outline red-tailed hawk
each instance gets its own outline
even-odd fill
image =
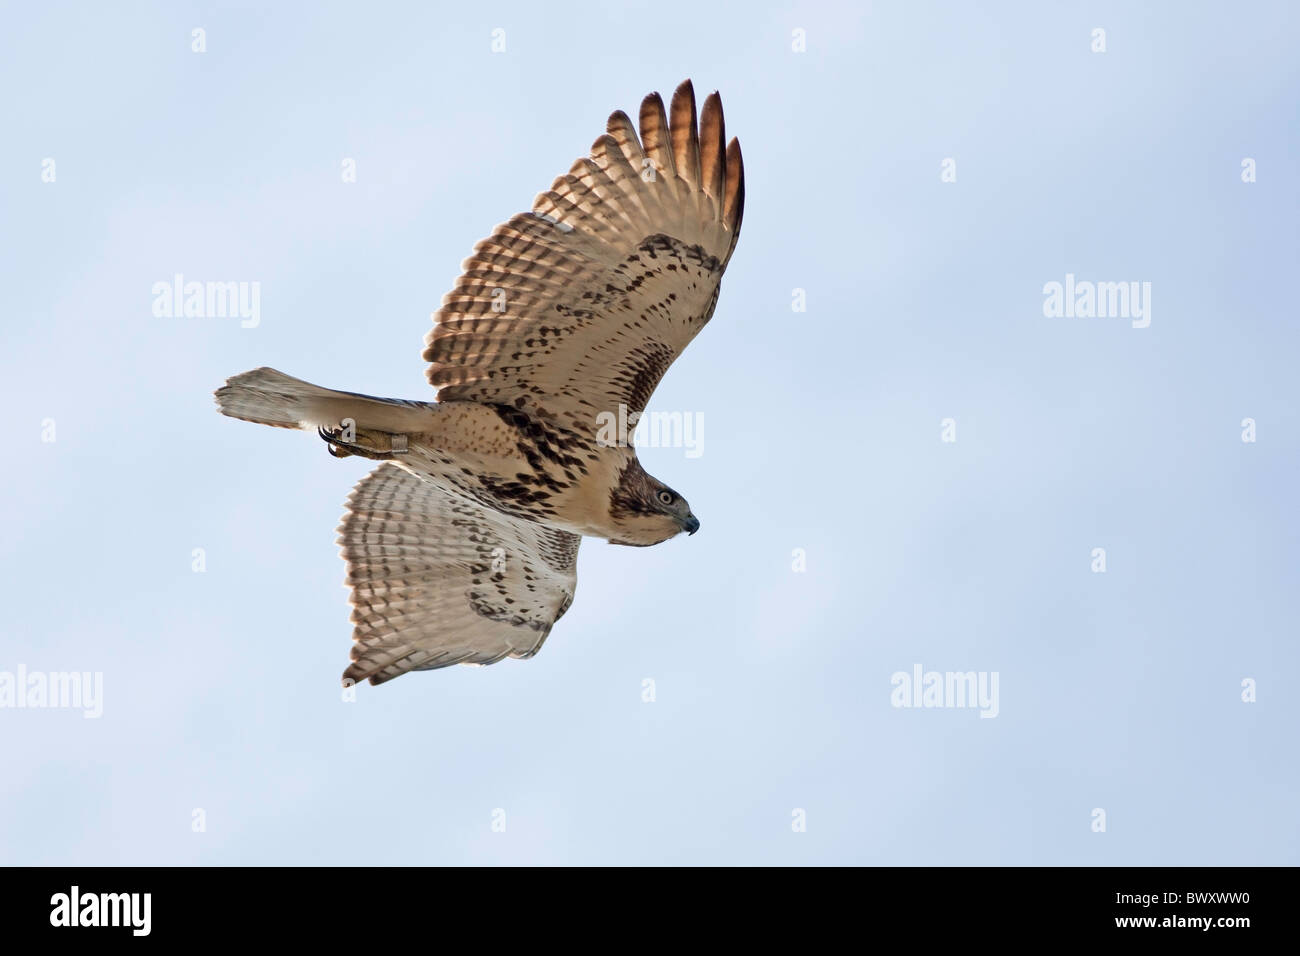
[[[385,462],[358,484],[348,500],[339,538],[352,592],[355,643],[344,681],[382,683],[406,672],[534,655],[574,597],[579,540],[585,535],[646,547],[700,527],[684,498],[642,470],[629,435],[612,442],[601,431],[602,415],[639,416],[666,370],[713,315],[721,277],[737,241],[743,212],[744,176],[739,143],[726,143],[719,94],[708,96],[698,119],[691,81],[679,85],[667,113],[657,92],[643,99],[637,129],[625,113],[615,112],[590,152],[535,199],[531,211],[514,216],[476,246],[452,292],[443,298],[423,353],[437,402],[385,399],[317,387],[266,367],[234,376],[215,395],[222,414],[263,424],[317,430],[335,456],[358,455]]]

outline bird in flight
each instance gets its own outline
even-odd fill
[[[358,456],[382,462],[352,490],[338,532],[353,608],[354,643],[343,684],[386,682],[407,672],[533,656],[574,599],[577,549],[583,535],[632,546],[651,546],[700,527],[685,498],[642,470],[630,435],[609,436],[610,415],[635,423],[664,373],[714,314],[722,275],[738,239],[744,203],[744,173],[738,140],[726,141],[720,96],[708,96],[698,116],[690,80],[677,87],[667,111],[657,92],[642,100],[638,129],[623,111],[614,112],[590,152],[535,199],[531,211],[516,215],[479,243],[434,317],[423,354],[436,401],[388,399],[322,388],[266,367],[233,376],[215,394],[221,414],[260,424],[317,431],[334,457]]]

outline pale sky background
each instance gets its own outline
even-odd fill
[[[5,4],[0,39],[0,286],[5,417],[2,671],[102,671],[105,712],[0,710],[0,862],[12,864],[455,864],[472,863],[1297,864],[1300,511],[1295,506],[1300,447],[1296,282],[1299,15],[1294,4],[642,4],[550,15],[537,4]],[[601,133],[607,114],[688,77],[723,96],[728,130],[744,144],[748,192],[744,229],[713,321],[667,376],[652,406],[704,417],[704,454],[647,449],[646,468],[688,497],[704,529],[649,550],[583,543],[576,602],[535,660],[417,674],[339,699],[351,636],[334,533],[346,494],[370,464],[330,459],[319,439],[219,417],[210,394],[227,376],[262,364],[345,390],[426,398],[420,340],[474,242],[529,203]],[[1152,323],[1043,317],[1043,286],[1070,272],[1082,279],[1152,283]],[[1000,714],[892,708],[890,676],[913,668],[999,673]],[[155,318],[150,288],[179,272],[191,279],[261,282],[261,320]],[[191,53],[192,28],[205,28],[207,53]],[[1256,159],[1258,182],[1242,183],[1242,158]],[[1107,573],[1091,572],[1093,548],[1106,548]],[[1093,28],[1106,29],[1106,53],[1090,52]],[[940,441],[942,419],[956,419],[957,442]],[[340,181],[345,157],[357,160],[357,183]],[[1093,808],[1107,811],[1107,833],[1091,832]],[[192,549],[205,548],[207,572],[191,572]]]

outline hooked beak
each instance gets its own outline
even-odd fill
[[[688,535],[692,535],[698,531],[700,527],[700,522],[693,514],[689,514],[686,519],[683,520],[682,525],[683,529],[687,531]]]

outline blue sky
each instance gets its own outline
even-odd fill
[[[1289,4],[758,4],[745,8],[651,2],[550,16],[537,5],[282,4],[7,5],[0,35],[2,378],[10,429],[3,474],[5,614],[0,671],[102,673],[102,711],[0,707],[0,862],[18,864],[457,864],[461,863],[1296,864],[1299,517],[1294,502],[1300,435],[1296,358],[1298,12]],[[722,93],[728,128],[745,146],[745,226],[713,321],[669,373],[651,406],[702,418],[704,450],[643,449],[646,468],[689,498],[704,530],[648,550],[583,543],[575,604],[534,660],[413,675],[339,699],[350,634],[334,528],[365,461],[331,459],[315,436],[249,426],[216,415],[210,394],[228,375],[265,364],[334,388],[427,398],[419,350],[432,312],[473,246],[584,153],[610,113],[687,78]],[[174,276],[260,283],[260,322],[154,316],[151,288]],[[1044,316],[1044,287],[1077,280],[1151,283],[1151,322]],[[914,668],[998,675],[999,710],[892,707],[892,676]]]

